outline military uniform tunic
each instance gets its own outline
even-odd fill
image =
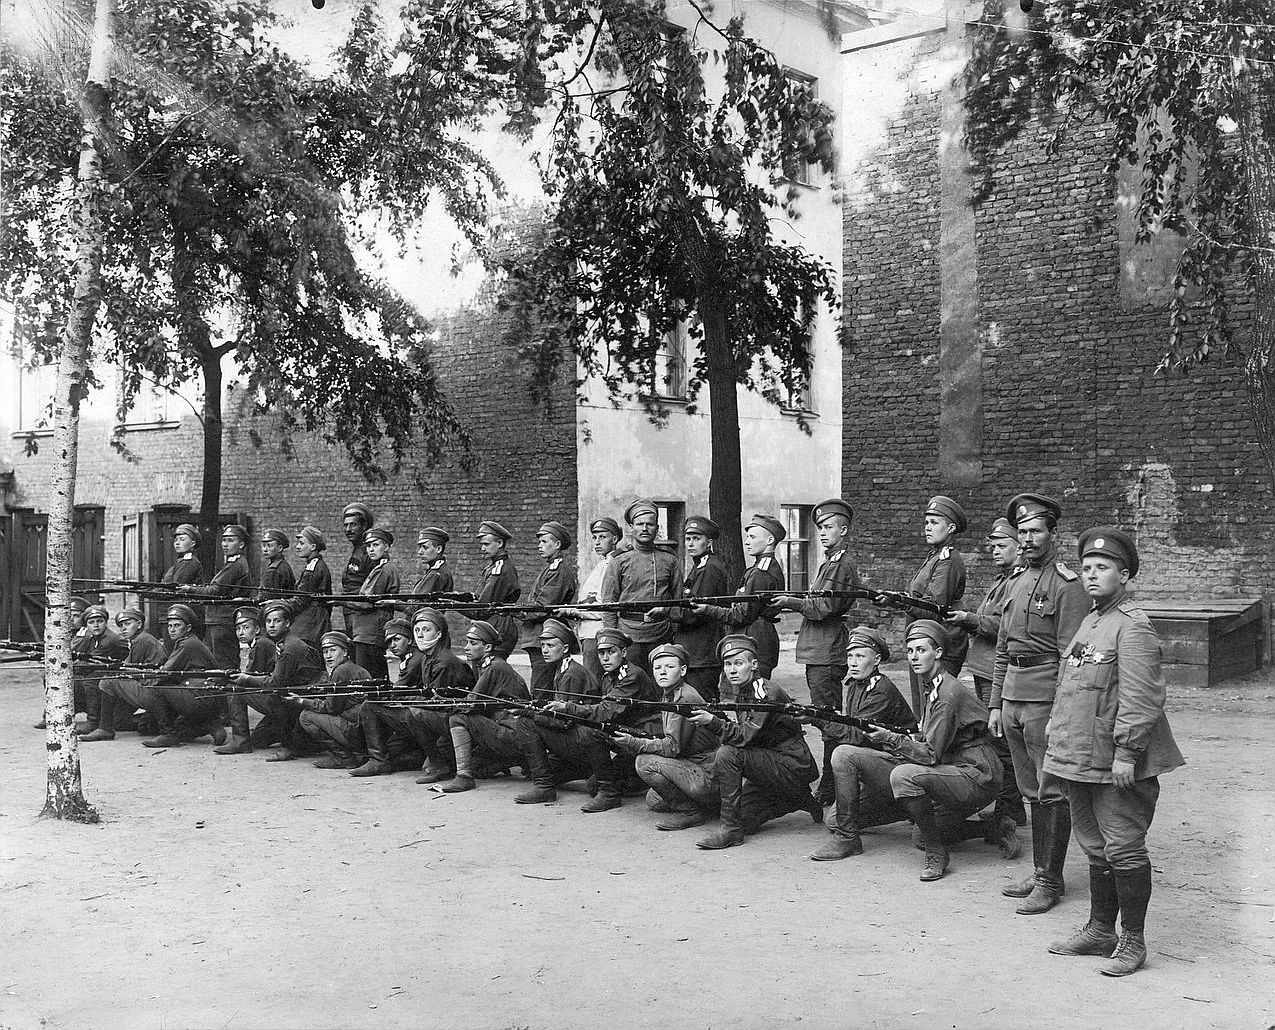
[[[322,635],[329,630],[329,618],[328,607],[325,602],[313,601],[309,595],[330,595],[332,591],[332,579],[330,570],[320,555],[312,556],[304,567],[296,587],[301,593],[285,599],[292,618],[291,632],[315,649],[319,647]]]
[[[266,563],[261,570],[260,583],[261,589],[268,598],[273,593],[277,593],[294,590],[296,583],[296,578],[290,564],[280,555]]]
[[[519,599],[521,593],[517,571],[508,553],[502,550],[488,562],[481,574],[480,586],[477,597],[478,602],[497,604],[509,603]],[[485,618],[500,634],[500,643],[494,652],[497,657],[503,659],[508,657],[517,645],[519,634],[518,621],[511,616],[500,613],[491,613]]]
[[[909,585],[908,592],[917,597],[931,600],[945,609],[951,609],[964,594],[966,586],[966,571],[963,557],[955,547],[947,545],[933,548]],[[963,629],[954,627],[949,624],[947,628],[948,643],[944,650],[944,667],[957,676],[964,663],[969,646],[968,636]],[[907,619],[907,624],[926,616],[910,613]]]
[[[668,616],[674,627],[674,642],[686,648],[690,657],[689,668],[719,670],[722,664],[717,655],[717,646],[725,632],[719,611],[715,606],[709,606],[707,611],[699,615],[688,608],[671,608]],[[730,592],[727,566],[721,557],[714,553],[707,553],[696,560],[684,580],[683,597],[688,598],[719,597]]]

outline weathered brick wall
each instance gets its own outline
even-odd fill
[[[245,414],[227,404],[221,511],[250,513],[257,530],[277,525],[291,534],[306,522],[318,525],[329,539],[328,561],[337,575],[349,550],[340,529],[342,508],[351,500],[364,500],[396,537],[394,559],[405,576],[414,572],[416,530],[424,525],[439,524],[454,536],[448,554],[462,589],[474,585],[481,562],[473,535],[483,518],[496,518],[516,535],[510,550],[528,582],[539,568],[533,532],[545,519],[556,518],[570,526],[576,523],[575,423],[572,388],[567,383],[547,412],[530,401],[526,371],[500,341],[498,318],[486,310],[469,310],[438,322],[441,335],[435,356],[442,385],[473,439],[468,469],[456,453],[432,468],[412,460],[385,484],[370,484],[350,468],[343,449],[306,436],[294,438],[294,459],[285,458],[273,417]],[[161,503],[199,504],[202,440],[199,422],[188,416],[178,428],[132,432],[126,437],[133,456],[127,461],[109,448],[109,426],[87,421],[83,425],[77,501],[106,507],[106,575],[118,575],[122,565],[121,518]],[[14,464],[16,503],[47,511],[51,440],[44,439],[38,456],[24,457],[20,440],[6,439],[7,458]]]
[[[986,528],[1014,492],[1039,488],[1065,504],[1064,557],[1074,565],[1077,532],[1097,522],[1111,522],[1135,531],[1145,564],[1136,585],[1142,596],[1222,597],[1275,595],[1275,516],[1271,511],[1272,494],[1248,420],[1241,369],[1220,359],[1186,377],[1155,374],[1167,326],[1162,300],[1143,286],[1131,288],[1128,262],[1165,264],[1163,256],[1123,247],[1115,184],[1103,171],[1102,127],[1079,130],[1056,158],[1045,155],[1043,132],[1028,133],[1009,149],[997,169],[997,190],[976,212],[978,305],[982,344],[983,480],[976,488],[950,489],[938,465],[939,375],[939,94],[915,90],[866,162],[867,174],[845,203],[845,407],[843,464],[846,496],[858,507],[856,555],[871,583],[902,587],[926,554],[920,525],[925,501],[933,492],[951,492],[965,505],[974,527],[960,546],[972,566],[968,599],[979,597],[991,577],[986,559],[978,554]],[[1236,321],[1242,332],[1248,309],[1241,304]],[[921,48],[923,64],[938,48]]]

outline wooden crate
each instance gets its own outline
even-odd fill
[[[1263,660],[1264,624],[1261,598],[1211,599],[1204,601],[1171,598],[1135,601],[1149,617],[1161,638],[1163,671],[1169,686],[1213,686],[1261,668]]]

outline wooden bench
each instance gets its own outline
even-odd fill
[[[1204,600],[1168,599],[1136,599],[1135,603],[1149,616],[1161,639],[1163,669],[1168,686],[1213,686],[1263,667],[1264,634],[1263,604],[1261,598],[1210,599]]]

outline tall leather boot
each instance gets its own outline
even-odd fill
[[[1016,910],[1017,914],[1032,915],[1046,913],[1060,901],[1064,891],[1063,869],[1070,840],[1071,829],[1070,808],[1066,801],[1038,805],[1037,814],[1045,816],[1043,820],[1042,843],[1044,847],[1042,868],[1037,873],[1035,887],[1023,902]]]
[[[1053,954],[1072,956],[1092,956],[1111,957],[1119,942],[1114,928],[1119,909],[1119,900],[1115,875],[1111,867],[1105,863],[1095,864],[1091,862],[1089,869],[1091,908],[1089,920],[1081,930],[1069,939],[1051,944],[1048,949]]]
[[[823,745],[823,756],[820,783],[814,793],[815,800],[822,806],[827,806],[836,802],[836,784],[831,765],[833,751],[838,746],[838,742],[824,740]]]
[[[714,832],[695,843],[697,847],[706,850],[719,850],[744,844],[745,832],[741,824],[743,789],[743,757],[739,748],[724,744],[718,751],[714,761],[715,774],[720,790],[721,803],[719,828]]]
[[[931,882],[940,879],[948,869],[949,857],[947,848],[942,842],[932,802],[928,796],[922,795],[901,800],[902,804],[919,830],[925,850],[925,863],[920,879],[924,882]]]
[[[1114,977],[1129,975],[1142,967],[1146,959],[1146,950],[1144,930],[1146,912],[1152,891],[1152,869],[1149,863],[1130,870],[1115,870],[1114,876],[1121,919],[1120,936],[1109,961],[1098,970],[1104,975]]]
[[[1014,883],[1002,889],[1003,896],[1018,898],[1025,898],[1029,896],[1036,885],[1037,878],[1043,868],[1045,851],[1044,842],[1044,826],[1046,817],[1042,813],[1043,806],[1035,801],[1030,801],[1033,863],[1033,873],[1023,880]]]
[[[519,748],[525,760],[525,770],[533,785],[530,789],[516,796],[515,804],[535,804],[550,803],[557,800],[556,784],[553,771],[544,742],[532,719],[519,719],[516,723],[516,732]],[[459,770],[460,755],[457,747],[457,761]],[[455,747],[457,739],[453,729],[453,743]]]
[[[468,726],[461,722],[450,726],[450,734],[452,739],[456,763],[456,772],[453,778],[436,789],[445,793],[457,793],[475,789],[476,784],[472,768],[472,738]]]
[[[97,716],[97,726],[92,732],[81,735],[79,739],[84,742],[90,742],[111,740],[115,739],[115,723],[117,699],[109,692],[101,691]]]
[[[392,769],[385,728],[377,717],[374,710],[377,706],[365,705],[360,713],[360,727],[362,731],[366,753],[366,760],[360,765],[348,771],[351,776],[360,777],[388,774]]]

